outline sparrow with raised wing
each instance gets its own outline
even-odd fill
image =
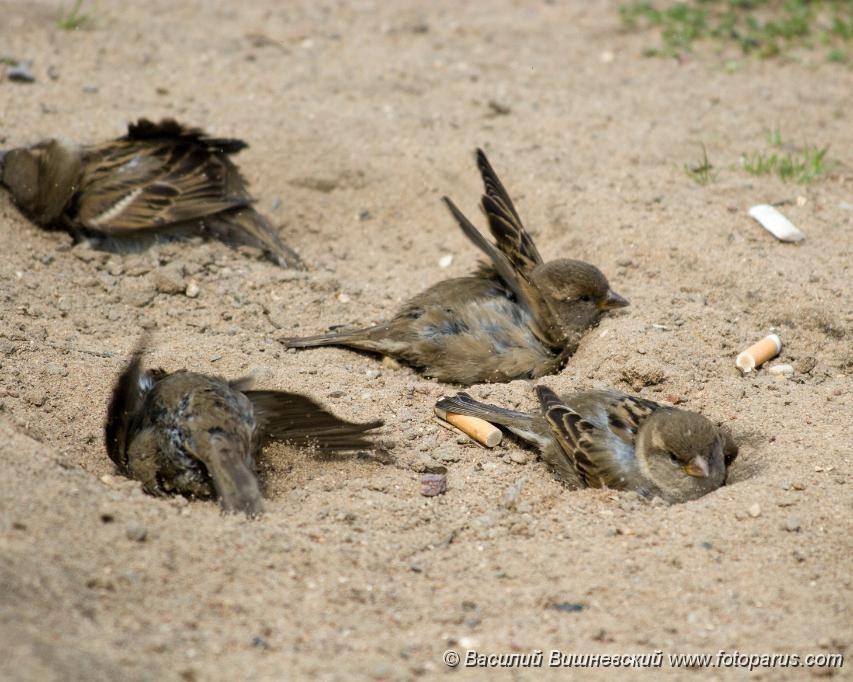
[[[592,487],[634,491],[646,497],[659,497],[671,503],[693,500],[715,490],[725,483],[727,470],[737,456],[738,449],[727,429],[716,426],[702,415],[611,390],[594,390],[559,396],[547,387],[540,385],[535,388],[541,411],[532,414],[481,403],[464,393],[440,400],[435,407],[448,412],[477,417],[505,427],[522,439],[537,446],[556,477],[572,488]]]
[[[288,347],[345,346],[359,350],[379,353],[404,361],[438,380],[467,385],[478,382],[502,382],[522,378],[536,378],[558,371],[576,349],[582,336],[608,310],[629,304],[611,288],[605,275],[596,267],[583,261],[560,258],[545,262],[524,227],[509,196],[482,150],[477,150],[477,162],[486,190],[481,202],[495,243],[488,241],[447,196],[443,200],[466,236],[490,259],[471,276],[449,279],[437,284],[411,299],[389,322],[364,329],[302,338],[284,338],[281,342]]]
[[[278,265],[300,268],[304,267],[298,255],[284,244],[267,218],[256,211],[244,178],[230,157],[248,146],[242,140],[210,137],[199,129],[186,127],[169,118],[155,123],[143,118],[129,125],[126,136],[101,144],[80,145],[61,139],[49,139],[30,147],[14,149],[0,153],[0,179],[24,214],[41,227],[65,229],[77,240],[88,239],[97,247],[113,251],[138,250],[163,239],[197,235],[214,237],[232,246],[246,245],[260,249]]]
[[[124,475],[142,482],[145,491],[156,496],[177,493],[190,497],[218,498],[225,511],[241,511],[253,517],[262,511],[261,492],[255,472],[255,460],[262,447],[270,441],[285,441],[297,446],[313,447],[322,452],[352,451],[374,448],[365,433],[382,425],[381,421],[359,424],[339,419],[305,396],[281,391],[248,390],[249,380],[227,382],[221,378],[185,371],[143,370],[141,364],[142,349],[138,351],[116,382],[106,418],[105,435],[107,453]]]

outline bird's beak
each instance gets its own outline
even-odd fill
[[[684,471],[691,476],[701,478],[707,478],[710,473],[708,462],[703,456],[696,456],[684,467]]]
[[[629,306],[629,301],[611,289],[608,289],[606,298],[601,302],[600,307],[603,310],[609,310]]]

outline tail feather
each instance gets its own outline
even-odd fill
[[[107,452],[112,461],[124,472],[127,464],[126,458],[127,436],[131,421],[142,405],[145,395],[141,383],[142,375],[141,362],[146,346],[146,338],[144,335],[138,343],[132,359],[116,381],[108,408],[105,426],[105,440]]]
[[[383,421],[375,421],[361,424],[349,422],[333,415],[311,399],[298,394],[274,391],[258,391],[251,390],[243,392],[252,403],[263,442],[276,441],[286,441],[298,446],[314,446],[325,452],[332,452],[374,449],[375,445],[364,434],[382,425]]]
[[[240,449],[232,446],[226,441],[215,443],[203,461],[211,477],[223,509],[230,512],[243,512],[252,517],[259,515],[263,510],[262,498],[256,475],[246,463],[241,455]]]
[[[287,348],[307,348],[327,346],[346,346],[362,350],[377,352],[385,352],[387,343],[382,345],[381,341],[372,337],[373,332],[380,329],[380,325],[368,328],[303,337],[289,337],[281,338],[280,342]]]
[[[280,266],[304,270],[305,264],[295,251],[284,244],[269,221],[251,206],[247,206],[206,217],[204,221],[205,227],[220,240],[232,246],[245,245],[261,249],[271,260]]]
[[[526,413],[479,402],[467,393],[461,392],[454,396],[443,398],[436,403],[435,407],[446,412],[481,418],[487,421],[507,426],[523,427],[532,424],[534,418]]]

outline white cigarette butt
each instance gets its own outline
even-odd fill
[[[747,349],[738,355],[735,362],[736,366],[745,374],[752,371],[767,361],[778,355],[781,350],[782,345],[781,338],[776,334],[770,334]]]
[[[786,242],[799,242],[805,239],[805,235],[796,227],[780,212],[775,207],[768,205],[756,205],[749,209],[749,215],[757,221],[768,231],[781,241]]]

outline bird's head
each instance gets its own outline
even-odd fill
[[[626,306],[630,303],[611,288],[606,277],[597,267],[582,261],[567,259],[555,259],[536,267],[532,274],[533,281],[546,298],[552,310],[559,320],[560,326],[567,335],[575,335],[582,332],[595,323],[602,314],[609,310]]]
[[[0,159],[0,180],[8,189],[15,203],[35,222],[41,225],[48,225],[57,220],[76,190],[81,168],[81,157],[79,148],[74,144],[58,139],[51,139],[33,146],[5,151]]]
[[[642,425],[638,434],[636,454],[639,468],[661,492],[664,498],[671,502],[682,502],[698,498],[720,487],[725,482],[724,442],[718,430],[708,419],[696,413],[674,409],[655,412]]]

